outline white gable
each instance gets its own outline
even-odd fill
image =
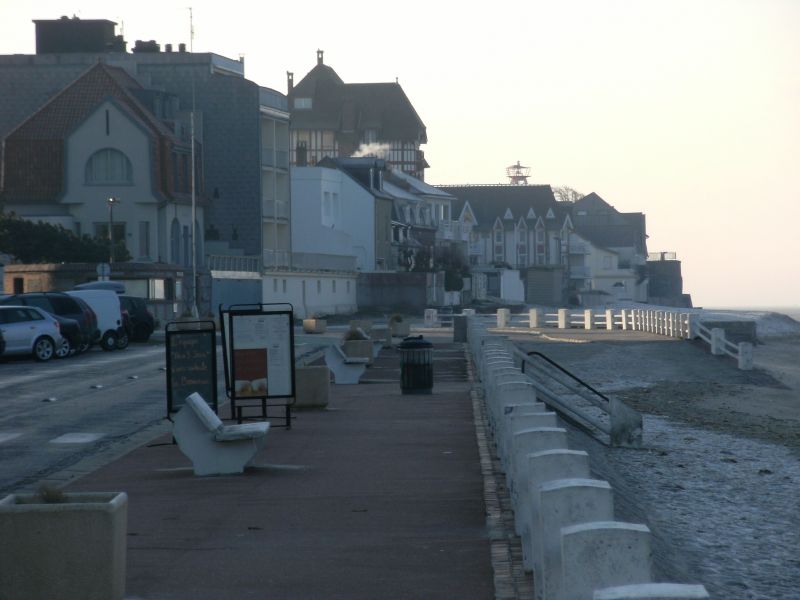
[[[536,217],[536,215],[532,207],[530,207],[526,217],[528,219],[535,219]]]
[[[548,210],[546,216],[547,219],[554,219],[555,217],[555,216],[551,208],[549,209]]]
[[[513,220],[513,216],[509,208],[508,210],[508,207],[504,215],[503,219],[508,220]]]

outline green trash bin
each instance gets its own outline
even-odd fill
[[[433,357],[432,352],[433,344],[420,335],[405,338],[398,346],[400,354],[400,381],[402,394],[431,394],[433,386]]]

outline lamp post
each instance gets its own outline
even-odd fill
[[[109,219],[108,228],[109,254],[109,263],[114,263],[114,251],[113,228],[113,205],[120,203],[119,199],[114,197],[110,197],[107,199],[108,209],[108,221]]]

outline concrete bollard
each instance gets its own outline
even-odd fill
[[[593,313],[592,309],[585,309],[584,312],[584,327],[587,331],[594,328]]]
[[[560,479],[542,483],[538,489],[540,495],[538,521],[533,538],[535,546],[533,553],[534,584],[537,598],[555,599],[568,598],[580,598],[589,596],[566,595],[562,593],[562,572],[574,577],[574,573],[566,570],[566,565],[562,565],[562,528],[581,523],[600,521],[604,522],[613,519],[613,495],[611,487],[606,481],[590,479]],[[580,568],[591,569],[591,563],[587,563]]]
[[[436,325],[438,320],[438,316],[437,309],[424,309],[424,323],[425,327],[432,327]]]
[[[609,521],[605,522],[586,522],[564,527],[561,532],[562,595],[557,598],[591,598],[595,590],[622,585],[651,583],[652,577],[651,566],[652,562],[650,538],[650,531],[645,525]]]
[[[711,355],[724,355],[725,337],[725,333],[724,329],[718,328],[713,328],[711,331]]]
[[[560,427],[541,427],[539,428],[528,428],[511,436],[510,461],[506,472],[508,481],[514,481],[516,485],[526,485],[527,479],[527,455],[547,450],[566,448],[568,444],[566,430]]]
[[[502,309],[497,309],[497,328],[508,328],[510,321],[510,309],[500,308]]]
[[[738,368],[742,370],[751,370],[753,367],[753,347],[751,343],[747,342],[740,342],[738,345]]]
[[[622,330],[634,329],[632,322],[629,327],[629,319],[633,315],[628,311],[623,309],[621,312],[621,326]]]
[[[527,456],[528,462],[528,484],[517,490],[517,510],[515,510],[515,531],[522,539],[523,564],[526,571],[531,571],[533,567],[532,535],[539,535],[539,531],[533,531],[533,524],[538,522],[540,503],[539,486],[548,481],[563,479],[588,479],[590,475],[588,455],[586,452],[561,448],[534,453]]]
[[[703,585],[667,583],[643,583],[630,585],[612,587],[594,591],[592,600],[703,600],[711,598]]]
[[[532,329],[539,328],[544,326],[544,319],[542,311],[539,309],[529,309],[529,328]]]
[[[569,319],[568,310],[562,308],[558,310],[557,318],[558,324],[558,329],[567,329],[569,326]]]
[[[542,428],[558,428],[559,424],[557,416],[555,412],[536,412],[527,414],[515,413],[513,412],[508,415],[504,415],[504,419],[501,423],[499,432],[502,437],[498,446],[501,462],[507,465],[507,460],[510,453],[513,438],[516,434],[529,429]],[[507,482],[509,487],[512,492],[517,489],[517,482],[512,480]],[[527,483],[527,469],[524,468],[519,471]]]
[[[605,312],[606,330],[612,330],[615,328],[614,319],[614,311],[611,309],[607,309]],[[623,319],[624,321],[624,314]]]

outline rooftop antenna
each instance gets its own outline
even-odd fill
[[[529,185],[527,180],[530,175],[530,167],[522,166],[518,160],[517,163],[506,168],[506,174],[509,179],[509,185]]]

